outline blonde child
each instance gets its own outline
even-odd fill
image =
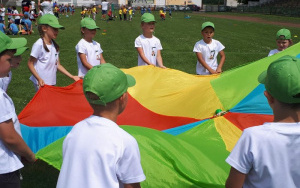
[[[202,29],[201,33],[203,37],[203,39],[197,42],[194,47],[193,52],[195,52],[197,57],[196,73],[199,75],[205,75],[221,73],[222,72],[222,68],[225,61],[225,55],[224,51],[223,51],[225,47],[218,41],[213,39],[215,27],[213,23],[211,22],[206,22],[202,24]],[[219,64],[217,62],[217,58],[218,52],[221,56]]]
[[[28,67],[32,74],[30,79],[34,84],[36,91],[41,87],[43,87],[45,84],[50,85],[56,85],[56,74],[57,70],[58,70],[70,78],[71,78],[75,81],[81,79],[77,76],[73,76],[60,64],[59,55],[59,48],[58,44],[54,40],[58,34],[58,29],[64,29],[64,27],[59,24],[58,19],[54,15],[50,14],[45,14],[39,19],[38,24],[38,28],[41,38],[36,41],[33,46],[28,63]]]
[[[78,72],[78,76],[83,77],[87,72],[89,70],[94,66],[101,64],[106,63],[102,55],[103,51],[101,48],[101,45],[97,42],[93,40],[96,34],[96,29],[100,29],[96,24],[94,20],[90,18],[84,18],[81,22],[81,28],[82,38],[75,47],[77,55]]]
[[[293,44],[291,37],[291,32],[287,29],[283,28],[278,31],[276,35],[276,39],[277,49],[274,49],[269,52],[268,56],[271,56],[284,50]]]
[[[141,18],[141,27],[143,31],[143,34],[137,37],[135,41],[135,48],[137,49],[138,53],[138,66],[147,65],[151,65],[158,66],[162,68],[166,68],[163,64],[163,62],[161,54],[162,46],[159,39],[152,35],[155,29],[155,25],[156,21],[155,20],[154,15],[153,15],[149,13],[144,13]]]
[[[12,99],[8,96],[4,90],[0,89],[0,154],[1,152],[0,159],[1,168],[0,175],[0,187],[20,187],[20,174],[19,170],[24,167],[21,161],[21,157],[28,161],[28,162],[33,163],[36,161],[35,155],[27,145],[23,139],[21,133],[20,124],[16,114],[14,105]],[[9,73],[11,67],[11,63],[14,55],[18,49],[24,47],[28,41],[24,38],[16,38],[12,39],[0,32],[0,78],[6,77]]]

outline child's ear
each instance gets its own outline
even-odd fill
[[[270,105],[274,103],[274,98],[268,91],[264,91],[264,94],[268,101],[268,102]]]

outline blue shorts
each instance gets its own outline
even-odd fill
[[[102,15],[106,15],[107,14],[107,10],[102,10]]]

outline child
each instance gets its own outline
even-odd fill
[[[103,52],[99,43],[93,40],[96,34],[96,29],[100,29],[96,24],[94,20],[90,18],[84,18],[81,22],[81,32],[83,37],[78,43],[75,48],[76,50],[77,56],[78,72],[78,76],[83,77],[93,66],[101,64],[106,63],[104,59],[102,54]]]
[[[222,68],[225,61],[225,55],[224,51],[223,51],[225,47],[218,41],[213,39],[215,26],[212,22],[206,22],[202,24],[202,29],[201,33],[203,37],[203,39],[197,42],[194,47],[193,52],[195,52],[197,57],[196,73],[199,75],[205,75],[221,73],[222,72]],[[217,58],[218,52],[221,56],[219,64],[217,62]]]
[[[119,16],[121,22],[122,20],[122,16],[123,10],[122,12],[122,7],[120,7],[119,10]]]
[[[30,79],[33,83],[35,87],[36,91],[41,87],[43,87],[45,84],[50,85],[56,85],[56,74],[57,70],[58,70],[75,81],[81,79],[77,76],[73,76],[60,64],[59,55],[59,47],[54,40],[58,34],[58,29],[64,29],[64,27],[59,24],[58,19],[54,15],[50,14],[45,14],[39,19],[38,24],[38,28],[41,38],[36,41],[33,46],[28,63],[28,67],[32,74]]]
[[[6,33],[6,28],[4,22],[5,21],[0,20],[0,30],[2,33]]]
[[[230,173],[226,183],[226,187],[265,187],[280,188],[284,187],[292,188],[296,188],[300,187],[300,165],[299,161],[300,157],[300,84],[300,59],[290,56],[283,56],[270,64],[267,70],[260,74],[258,78],[259,82],[265,85],[266,90],[264,93],[273,112],[274,116],[273,122],[268,122],[261,125],[245,129],[242,135],[236,144],[226,161],[231,167]]]
[[[71,15],[73,16],[75,12],[75,6],[73,4],[71,7],[72,11],[71,9]]]
[[[85,7],[81,12],[81,18],[84,19],[85,18],[87,9]]]
[[[281,29],[277,32],[276,39],[277,49],[274,49],[269,52],[268,56],[271,56],[275,54],[284,50],[293,44],[291,37],[291,34],[289,30],[284,28],[282,29]]]
[[[127,19],[127,11],[126,6],[123,6],[123,16],[125,22]]]
[[[20,63],[22,60],[21,53],[22,55],[24,51],[28,49],[28,47],[20,47],[22,48],[18,48],[12,59],[11,64],[11,68],[18,68]],[[2,90],[6,92],[9,84],[10,84],[12,77],[12,72],[10,71],[7,76],[0,78],[0,88],[2,88]]]
[[[25,33],[23,34],[26,34],[30,35],[32,32],[32,23],[29,19],[29,18],[28,14],[24,14],[24,19],[25,17],[24,23],[24,27]]]
[[[97,20],[96,19],[97,10],[96,5],[93,5],[92,11],[93,19],[93,20]]]
[[[13,22],[15,21],[12,17],[10,20],[10,25],[9,29],[8,34],[17,35],[19,31],[18,28],[18,26]]]
[[[172,18],[172,10],[170,6],[169,9],[169,17]]]
[[[22,137],[20,128],[20,124],[18,120],[13,102],[6,92],[0,89],[0,154],[1,152],[0,159],[1,166],[0,177],[0,187],[20,187],[20,175],[19,170],[24,167],[21,161],[21,157],[33,164],[36,160],[34,153],[30,149],[25,142]],[[0,77],[2,78],[7,76],[10,70],[11,64],[14,55],[18,49],[25,46],[28,41],[24,38],[17,38],[11,39],[1,32],[0,33]]]
[[[30,21],[35,23],[35,26],[37,26],[36,17],[38,16],[36,15],[34,10],[31,10],[30,13],[29,17]]]
[[[128,97],[127,88],[135,85],[135,79],[130,75],[126,75],[123,71],[112,65],[108,63],[93,67],[85,76],[83,82],[83,89],[86,98],[93,110],[93,115],[81,121],[74,126],[71,131],[66,137],[63,143],[63,161],[56,188],[90,187],[109,188],[117,187],[134,188],[140,188],[140,182],[145,180],[145,176],[141,165],[139,148],[135,138],[126,132],[116,124],[117,118],[124,110],[127,104]]]
[[[19,28],[19,30],[21,30],[20,19],[22,18],[20,18],[18,10],[17,11],[16,6],[12,6],[13,12],[13,13],[15,16],[15,23]]]
[[[165,20],[165,11],[164,13],[163,8],[160,8],[159,15],[160,13],[160,18],[163,20]]]
[[[56,6],[58,5],[56,5],[53,10],[54,14],[58,19],[59,17],[59,8]]]
[[[129,20],[132,21],[132,15],[133,9],[132,11],[131,7],[129,7],[129,12],[128,10],[129,14]]]
[[[135,41],[135,48],[137,49],[138,53],[138,66],[147,65],[151,65],[158,66],[162,68],[166,68],[163,64],[163,62],[161,54],[162,46],[159,39],[152,35],[155,29],[155,20],[154,15],[153,15],[149,13],[144,13],[141,18],[141,27],[143,31],[143,34],[137,37]]]
[[[6,9],[3,5],[2,3],[0,6],[1,7],[0,10],[0,21],[1,21],[5,22],[5,17]],[[2,1],[1,0],[1,2],[2,2]]]

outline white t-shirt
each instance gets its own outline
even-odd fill
[[[140,47],[142,48],[146,58],[154,65],[156,66],[157,64],[156,60],[157,58],[157,51],[163,49],[159,39],[154,36],[151,37],[153,38],[147,38],[143,35],[141,35],[137,37],[135,41],[135,48],[139,48]],[[149,65],[143,61],[139,54],[138,55],[138,66],[147,65]]]
[[[7,91],[8,86],[11,81],[12,76],[12,72],[10,71],[8,74],[8,76],[0,78],[0,88],[5,91]]]
[[[209,44],[205,43],[203,39],[195,43],[197,44],[195,44],[193,51],[194,52],[199,52],[201,53],[204,60],[208,65],[210,67],[215,70],[217,69],[218,65],[217,61],[217,57],[218,53],[224,49],[225,47],[217,40],[212,39],[212,42]],[[201,63],[197,60],[196,69],[196,73],[200,75],[209,75],[210,73],[207,69],[203,67]]]
[[[104,1],[101,3],[102,9],[103,10],[108,10],[108,6],[109,2]]]
[[[50,85],[56,85],[56,75],[58,64],[59,56],[59,52],[57,52],[53,43],[51,44],[53,45],[47,45],[49,52],[46,52],[46,51],[43,46],[43,41],[40,37],[33,45],[30,56],[32,56],[36,58],[38,60],[34,63],[34,67],[40,77],[44,80],[45,84]],[[31,75],[30,79],[33,83],[37,85],[39,83],[33,75]]]
[[[4,8],[0,8],[0,16],[5,17],[5,12],[6,8],[2,7]]]
[[[291,188],[299,188],[300,186],[300,123],[266,123],[262,125],[245,129],[241,137],[227,159],[226,162],[243,174],[247,174],[243,188],[284,188],[282,187]]]
[[[268,55],[269,56],[271,56],[277,53],[282,52],[277,49],[274,49],[270,51]]]
[[[97,187],[102,188],[116,188],[123,187],[123,184],[137,183],[146,180],[140,162],[140,155],[138,145],[135,139],[112,121],[102,117],[92,115],[78,123],[73,127],[71,131],[66,137],[63,143],[63,161],[57,184],[57,188],[93,188]]]
[[[84,39],[81,39],[75,47],[77,56],[78,72],[78,76],[83,76],[87,73],[88,69],[85,68],[82,63],[79,57],[78,53],[82,53],[85,54],[88,62],[90,64],[93,66],[99,65],[100,63],[100,56],[103,52],[102,48],[101,50],[101,45],[97,42],[96,41],[88,42]]]
[[[13,10],[13,14],[19,14],[18,10]],[[15,16],[15,19],[20,19],[20,16]]]
[[[53,7],[52,2],[46,1],[42,2],[41,4],[43,11],[44,14],[53,14],[53,8],[52,10]]]
[[[35,1],[31,1],[31,9],[34,10],[35,8]]]
[[[13,152],[6,147],[0,137],[0,174],[3,174],[12,172],[17,170],[23,167],[23,165],[20,160],[19,156],[18,156]],[[14,106],[13,102],[10,97],[6,94],[6,92],[1,89],[0,90],[0,123],[4,122],[8,120],[12,119],[14,126],[15,129],[18,134],[21,135],[20,124],[16,115]]]

